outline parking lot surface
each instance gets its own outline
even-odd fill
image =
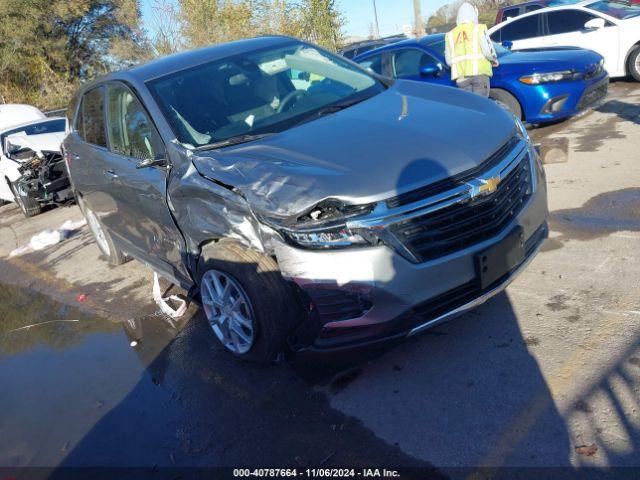
[[[218,347],[202,313],[194,304],[180,320],[170,320],[159,313],[151,297],[152,272],[136,261],[110,268],[101,258],[87,227],[59,244],[19,256],[8,255],[40,231],[83,218],[76,206],[53,209],[27,220],[14,205],[0,207],[0,386],[0,466],[182,466],[186,465],[301,466],[416,466],[432,468],[433,476],[456,476],[454,468],[640,466],[640,161],[640,87],[632,82],[613,82],[608,100],[596,110],[568,122],[530,131],[535,141],[548,151],[548,176],[551,235],[542,252],[506,291],[474,311],[371,358],[285,362],[266,368],[239,362]]]

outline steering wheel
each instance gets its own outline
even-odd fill
[[[293,104],[309,94],[306,90],[293,90],[286,95],[281,101],[276,111],[279,113],[289,109]]]

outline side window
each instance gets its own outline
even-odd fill
[[[520,13],[520,8],[518,7],[514,7],[516,8],[509,8],[504,10],[503,13],[503,21],[508,19],[517,17]]]
[[[560,10],[547,13],[548,26],[549,30],[549,34],[554,35],[580,31],[584,29],[584,24],[591,19],[598,18],[593,15],[579,10]]]
[[[514,41],[536,37],[540,36],[539,24],[540,16],[541,15],[538,14],[518,19],[509,24],[506,25],[500,29],[500,35],[498,41],[504,42],[505,41]],[[492,34],[492,40],[496,40]]]
[[[142,105],[129,89],[119,84],[109,84],[108,89],[108,127],[111,150],[116,153],[141,160],[146,159],[154,159],[159,155],[164,154],[162,143],[158,134],[148,117]]]
[[[99,87],[89,91],[83,96],[78,117],[76,121],[76,127],[82,139],[88,143],[104,147],[107,146],[106,140],[103,107],[103,88]]]
[[[393,75],[395,78],[412,77],[420,76],[420,68],[430,63],[434,63],[435,59],[430,55],[420,50],[411,48],[413,49],[403,49],[394,51],[392,54]]]
[[[383,63],[382,61],[383,57],[382,53],[377,55],[374,55],[360,61],[358,62],[362,67],[370,70],[380,75],[384,74],[383,69]]]

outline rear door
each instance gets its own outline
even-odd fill
[[[104,116],[104,86],[99,86],[84,93],[81,99],[72,129],[65,142],[65,147],[70,156],[69,167],[72,182],[76,191],[105,224],[111,223],[111,217],[118,211],[109,191],[110,178],[106,173],[109,169],[109,163]]]
[[[580,9],[562,9],[546,13],[547,31],[545,38],[546,45],[550,47],[565,46],[574,46],[592,50],[597,52],[605,58],[605,68],[609,73],[618,71],[619,51],[619,27],[611,22],[603,18],[605,24],[604,28],[594,29],[585,28],[585,23],[591,20],[602,17]]]
[[[495,30],[490,35],[492,40],[498,43],[502,43],[506,41],[512,42],[512,50],[545,47],[543,24],[544,15],[539,13],[535,13],[530,15],[519,17]]]
[[[170,167],[160,166],[138,167],[143,160],[166,158],[165,147],[157,130],[146,110],[132,89],[120,82],[110,82],[106,89],[106,119],[109,144],[110,186],[109,190],[116,204],[118,215],[113,217],[108,229],[129,245],[129,253],[148,264],[156,271],[172,278],[189,280],[189,275],[185,268],[181,253],[185,251],[184,240],[175,223],[167,205],[166,186]]]

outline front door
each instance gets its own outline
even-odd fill
[[[118,214],[110,217],[108,227],[111,232],[127,245],[131,254],[161,273],[177,279],[189,279],[182,254],[185,250],[184,240],[176,225],[167,205],[166,185],[169,166],[153,166],[138,168],[138,164],[143,160],[163,158],[166,154],[162,140],[137,96],[124,84],[117,82],[107,84],[106,116],[109,145],[109,174],[111,178],[110,191],[116,203]]]
[[[592,50],[602,55],[605,60],[605,69],[614,75],[619,69],[618,61],[619,57],[619,42],[618,38],[619,32],[618,26],[606,20],[604,28],[585,28],[585,24],[589,21],[600,17],[585,11],[577,9],[563,9],[547,13],[547,22],[548,34],[545,38],[546,45],[551,47],[564,46],[573,46]]]
[[[418,48],[401,48],[391,51],[391,61],[392,77],[407,80],[423,81],[442,85],[453,86],[455,82],[452,82],[450,72],[443,64],[430,54]],[[428,66],[431,70],[425,75],[424,68]]]

